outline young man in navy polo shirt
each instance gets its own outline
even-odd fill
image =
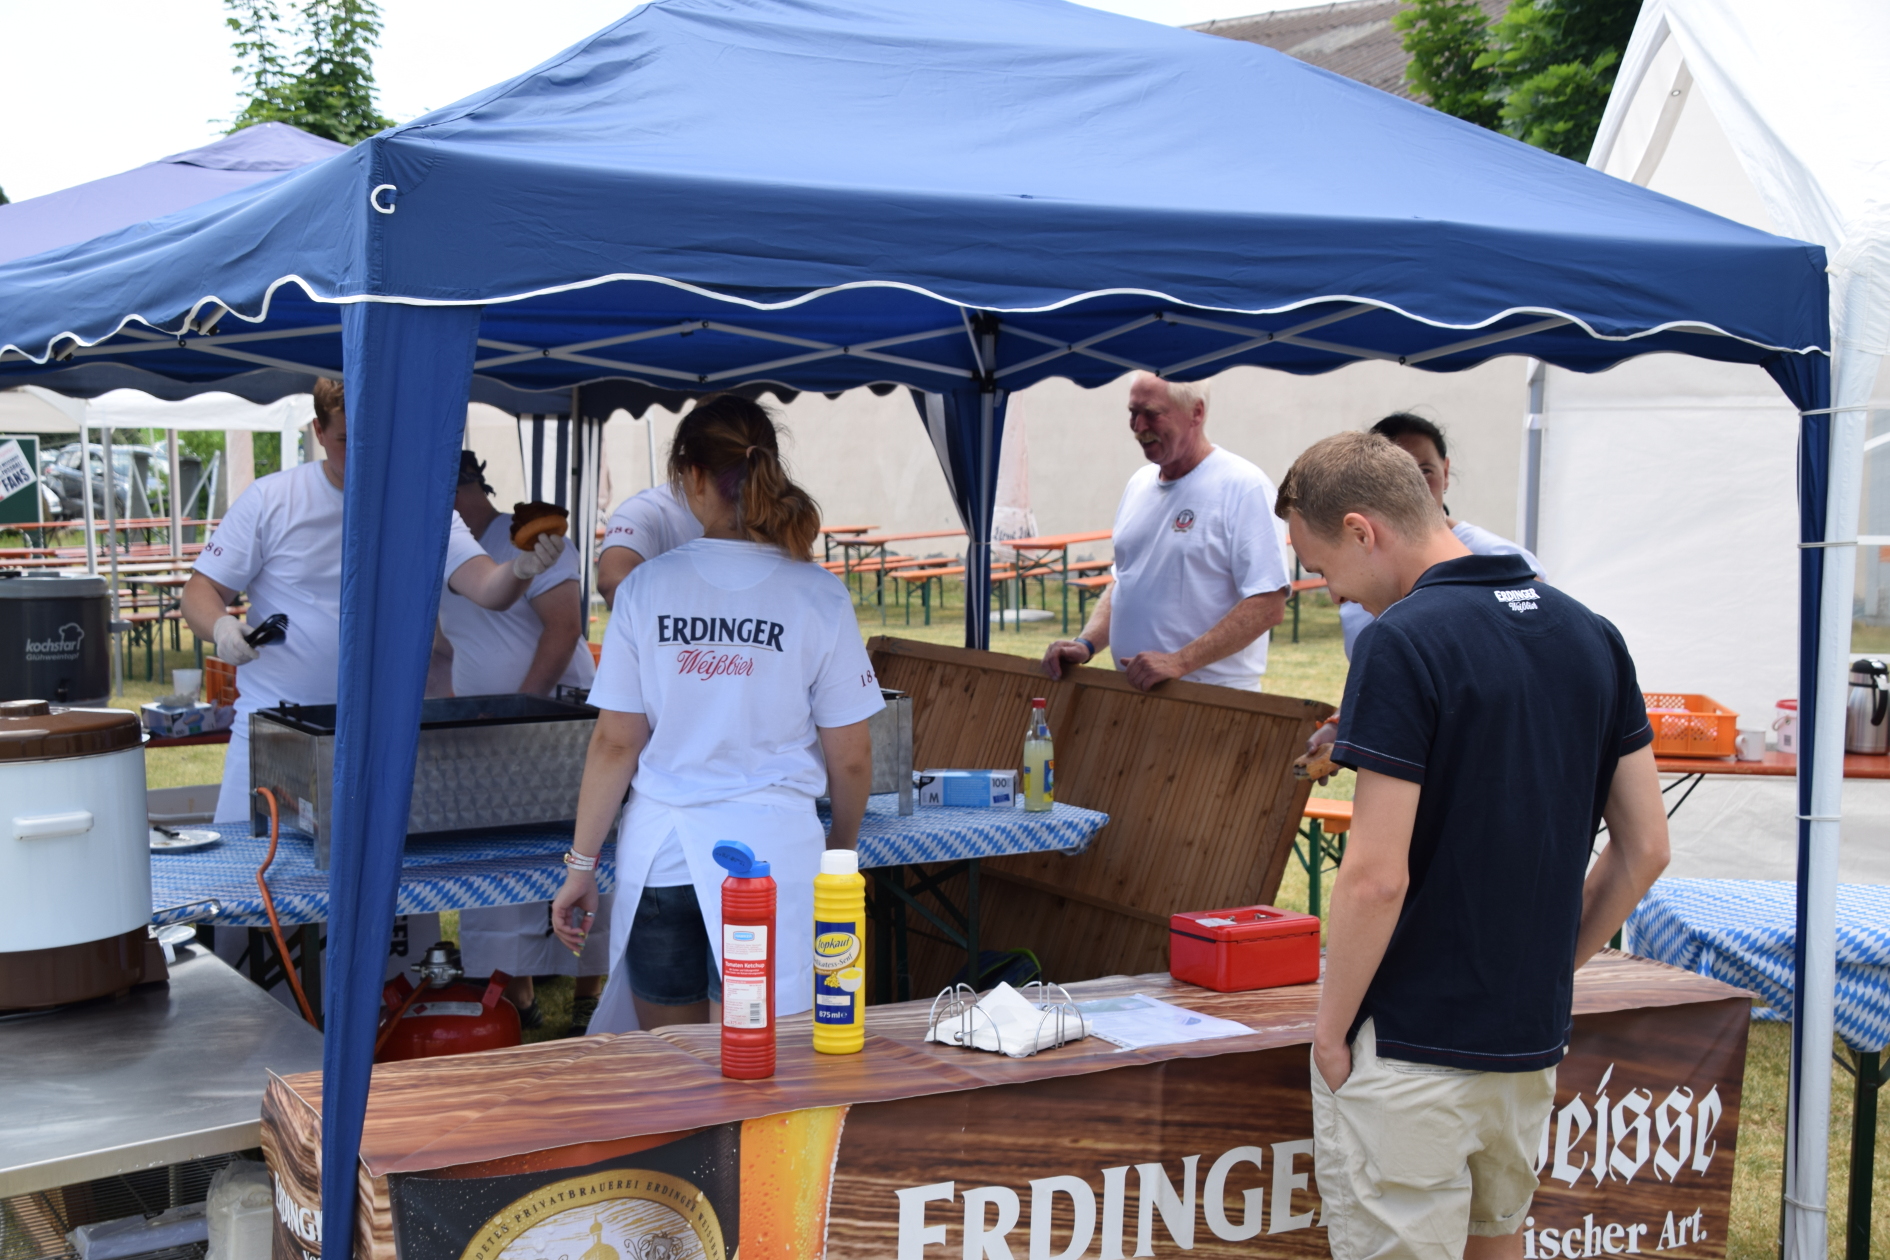
[[[1345,860],[1333,888],[1325,975],[1312,1052],[1316,1168],[1334,1257],[1497,1258],[1523,1255],[1520,1230],[1537,1183],[1531,1164],[1554,1098],[1554,1072],[1571,1035],[1573,972],[1609,939],[1667,863],[1667,834],[1647,720],[1633,664],[1614,626],[1535,577],[1521,557],[1471,555],[1449,530],[1412,457],[1375,433],[1343,433],[1308,448],[1281,483],[1277,504],[1302,563],[1325,576],[1334,595],[1357,601],[1377,618],[1355,645],[1333,759],[1357,771],[1354,817]],[[1596,828],[1605,818],[1611,839],[1589,871]]]

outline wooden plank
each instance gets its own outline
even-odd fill
[[[1168,918],[1173,912],[1269,902],[1276,894],[1311,785],[1293,778],[1289,766],[1331,706],[1309,700],[1176,681],[1143,693],[1114,670],[1079,668],[1052,682],[1028,659],[881,637],[868,642],[881,680],[914,696],[915,766],[989,769],[1017,765],[1031,698],[1044,696],[1057,746],[1057,799],[1110,813],[1111,819],[1082,857],[1041,854],[989,860],[983,866],[995,883],[981,898],[980,940],[987,948],[1030,947],[1058,981],[1165,968]],[[911,952],[915,992],[935,992],[963,962],[962,956],[940,942],[917,939]],[[963,879],[947,883],[944,892],[962,904]]]

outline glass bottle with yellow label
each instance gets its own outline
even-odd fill
[[[1047,699],[1035,697],[1032,701],[1032,713],[1023,751],[1023,801],[1026,812],[1046,812],[1052,809],[1054,801],[1054,754],[1052,738],[1047,723]]]
[[[857,850],[830,848],[821,854],[820,872],[814,879],[814,999],[813,1046],[817,1052],[832,1054],[856,1054],[864,1048],[865,962],[864,955],[865,879],[859,872]]]

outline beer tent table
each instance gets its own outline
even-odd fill
[[[345,375],[350,422],[332,922],[325,1069],[324,1236],[351,1238],[351,1186],[412,773],[418,717],[467,398],[477,380],[545,391],[616,377],[693,393],[761,383],[829,392],[889,382],[911,387],[970,537],[966,642],[986,642],[990,527],[1007,392],[1056,376],[1095,386],[1138,366],[1190,381],[1242,363],[1312,374],[1368,358],[1447,372],[1513,353],[1588,372],[1652,351],[1763,365],[1806,417],[1800,490],[1806,542],[1825,542],[1828,509],[1855,505],[1855,481],[1831,476],[1831,392],[1825,251],[1744,227],[1256,46],[1135,21],[1055,0],[965,0],[944,10],[876,0],[836,8],[799,0],[656,0],[528,73],[366,140],[343,154],[172,216],[0,266],[0,383],[23,383],[86,362],[118,362],[194,383],[258,368]],[[1821,598],[1838,620],[1843,572],[1815,545],[1803,552],[1806,767],[1814,744]],[[1829,992],[1829,941],[1816,941],[1809,972]],[[1843,663],[1831,646],[1824,671],[1841,688]]]

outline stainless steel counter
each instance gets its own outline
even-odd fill
[[[284,1074],[320,1068],[321,1034],[207,951],[190,945],[171,968],[169,984],[142,987],[122,1001],[103,1000],[41,1016],[0,1021],[0,1198],[255,1146],[260,1140],[260,1104],[269,1071]]]

